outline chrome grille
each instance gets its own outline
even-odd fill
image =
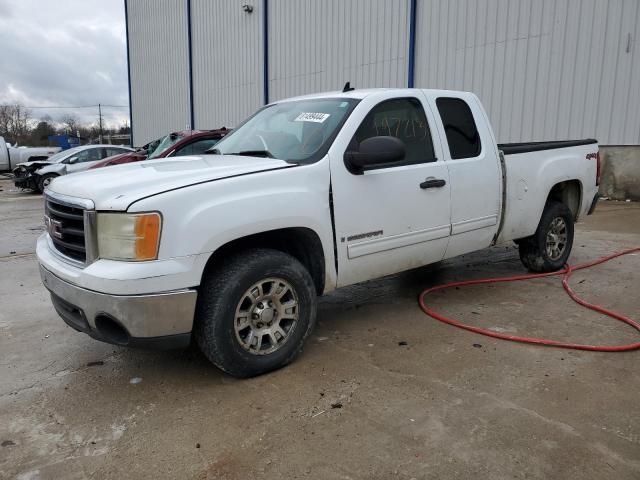
[[[48,196],[45,201],[45,219],[46,227],[54,247],[62,254],[72,259],[82,262],[86,262],[87,258],[85,239],[85,209],[81,207],[61,203]]]

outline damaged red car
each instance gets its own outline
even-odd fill
[[[147,160],[178,156],[195,155],[201,154],[212,147],[221,139],[231,131],[225,127],[213,130],[197,130],[173,132],[167,135],[149,143],[136,151],[118,155],[107,158],[91,167],[92,169],[140,161]]]

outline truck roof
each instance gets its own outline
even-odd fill
[[[367,88],[365,89],[356,89],[345,92],[340,90],[336,91],[331,91],[298,96],[279,100],[271,103],[280,103],[288,101],[295,101],[307,99],[324,98],[351,98],[360,100],[372,94],[396,90],[401,91],[419,90],[421,91],[446,94],[454,93],[459,94],[469,92],[456,91],[452,90],[432,89],[406,88]]]

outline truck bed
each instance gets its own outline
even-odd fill
[[[498,144],[498,149],[504,153],[504,206],[502,229],[498,238],[498,242],[524,238],[534,233],[546,202],[547,197],[553,186],[563,182],[574,181],[579,185],[579,196],[575,210],[576,218],[587,213],[597,191],[596,180],[596,161],[590,159],[598,150],[597,140],[593,139],[518,143]]]
[[[508,143],[498,144],[498,149],[503,151],[504,155],[524,153],[546,150],[565,148],[579,146],[594,144],[598,144],[596,139],[580,139],[578,140],[552,141],[536,142],[512,143]]]

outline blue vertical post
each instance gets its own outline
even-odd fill
[[[269,49],[268,26],[268,0],[263,0],[263,98],[265,105],[269,103]]]
[[[187,0],[187,22],[188,44],[188,65],[189,87],[190,111],[190,130],[195,130],[194,117],[194,96],[192,65],[193,64],[192,57],[192,28],[191,5],[191,0]]]
[[[133,134],[132,111],[131,81],[130,51],[129,42],[128,8],[127,1],[128,0],[124,0],[125,25],[126,35],[126,44],[127,64],[128,98],[129,110],[130,144],[132,147],[134,146],[133,141]]]
[[[410,4],[409,34],[408,68],[408,88],[414,88],[415,64],[415,52],[416,30],[416,16],[417,0],[409,0]]]

